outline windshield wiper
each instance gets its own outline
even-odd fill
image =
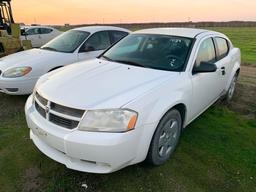
[[[111,59],[108,57],[103,55],[103,56],[100,57],[108,61],[116,62],[130,65],[142,67],[147,68],[152,68],[147,66],[131,61],[123,60],[115,60]]]
[[[104,56],[99,57],[102,58],[108,61],[114,61],[108,57],[103,55]]]
[[[41,49],[49,50],[53,51],[57,51],[57,49],[49,47],[41,47]]]
[[[150,67],[143,65],[142,64],[131,61],[123,60],[112,60],[112,61],[121,63],[130,65],[142,67],[146,68],[150,68]]]

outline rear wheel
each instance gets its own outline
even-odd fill
[[[179,140],[181,132],[182,126],[182,121],[181,116],[178,110],[174,109],[172,109],[162,118],[156,130],[152,139],[147,157],[147,161],[152,164],[155,165],[160,165],[166,162],[174,151],[175,150]]]
[[[231,82],[230,86],[224,99],[225,103],[228,103],[226,104],[230,103],[230,102],[232,99],[234,95],[236,84],[238,78],[238,74],[236,74],[233,78]]]

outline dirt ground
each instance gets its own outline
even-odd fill
[[[231,103],[228,107],[232,110],[248,118],[252,119],[256,119],[256,65],[243,65],[241,69],[240,75],[238,81],[235,94],[233,99]],[[17,114],[24,111],[24,106],[27,96],[11,96],[5,95],[0,93],[0,109],[1,107],[0,115],[0,119],[8,118],[13,117]],[[21,191],[39,191],[39,189],[46,185],[46,181],[40,177],[41,171],[36,167],[32,167],[27,169],[24,175],[24,182]]]
[[[246,66],[242,66],[241,69],[239,79],[237,85],[235,94],[233,99],[230,105],[229,104],[229,108],[236,112],[241,113],[241,114],[250,118],[256,118],[256,65],[250,65]]]

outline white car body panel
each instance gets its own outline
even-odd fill
[[[101,54],[104,50],[93,51],[89,52],[79,52],[80,47],[94,34],[101,31],[120,31],[130,33],[130,31],[122,28],[117,27],[105,26],[91,26],[89,27],[85,27],[73,29],[71,30],[76,30],[89,32],[90,34],[78,47],[74,52],[70,53],[59,52],[42,49],[34,49],[20,52],[4,57],[0,59],[0,70],[2,73],[0,76],[0,92],[13,95],[21,95],[33,93],[32,92],[35,84],[39,77],[52,70],[61,67],[81,61],[88,60],[95,58]],[[1,75],[7,70],[16,67],[31,67],[32,71],[28,74],[22,77],[16,78],[6,78]],[[16,88],[19,90],[15,92],[8,91],[8,88]]]
[[[74,108],[84,109],[105,108],[118,108],[122,105],[134,99],[138,96],[153,88],[160,83],[178,74],[174,73],[170,76],[170,72],[162,71],[155,74],[155,70],[113,63],[106,61],[97,59],[88,61],[86,65],[82,62],[71,66],[65,67],[69,70],[63,70],[49,77],[50,81],[54,80],[50,87],[45,84],[40,85],[40,93],[50,98],[48,99],[57,102],[57,103],[70,106]],[[50,96],[52,91],[58,89],[62,90],[58,95]],[[75,101],[73,98],[74,93],[77,95]],[[81,92],[82,88],[86,88],[86,91]],[[72,83],[71,87],[65,85]],[[64,81],[63,76],[67,76],[67,77]],[[79,70],[79,74],[75,73]],[[96,85],[98,89],[94,89]],[[132,89],[132,93],[128,91]],[[66,97],[62,97],[64,93]],[[81,102],[82,99],[86,102]],[[79,82],[85,82],[82,84]]]
[[[99,51],[94,51],[83,53],[78,53],[78,61],[88,60],[96,58],[98,56],[104,52],[104,50],[97,50]]]
[[[71,108],[83,110],[89,110],[122,108],[123,109],[130,109],[138,113],[138,118],[134,130],[123,133],[111,133],[79,131],[79,124],[76,129],[69,130],[50,122],[42,117],[37,111],[33,102],[34,95],[31,95],[26,104],[25,109],[28,126],[31,130],[29,135],[37,147],[46,155],[72,169],[86,172],[101,173],[109,173],[145,160],[147,155],[151,140],[159,122],[164,115],[172,108],[181,105],[185,107],[183,122],[183,127],[185,127],[192,121],[202,113],[226,92],[234,75],[239,72],[240,64],[240,52],[238,48],[234,48],[230,41],[230,50],[226,58],[222,59],[215,63],[218,68],[216,72],[193,74],[192,71],[201,42],[207,38],[216,36],[225,38],[229,41],[227,37],[220,33],[194,29],[177,29],[173,28],[168,30],[169,29],[154,29],[144,30],[134,33],[151,34],[159,34],[190,37],[196,38],[187,63],[186,70],[179,72],[174,72],[145,68],[112,62],[100,59],[96,59],[71,65],[52,72],[42,76],[36,84],[35,91],[48,101]],[[221,67],[225,66],[225,70]]]
[[[48,42],[62,33],[62,32],[52,27],[44,26],[27,26],[22,28],[26,30],[24,31],[29,31],[27,30],[38,28],[42,29],[46,29],[53,30],[49,33],[43,34],[37,34],[22,36],[20,37],[22,41],[23,40],[30,40],[32,45],[32,47],[37,48],[35,47],[40,47]]]

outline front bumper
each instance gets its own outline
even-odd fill
[[[25,79],[17,78],[4,78],[0,77],[0,92],[12,95],[26,95],[32,93],[34,87],[38,79],[38,78]]]
[[[126,166],[133,164],[137,154],[138,145],[140,140],[138,132],[135,130],[125,133],[110,133],[90,132],[80,131],[76,129],[72,130],[65,129],[54,124],[41,117],[32,104],[32,97],[30,96],[26,104],[25,109],[27,122],[30,129],[30,137],[39,150],[52,159],[65,165],[69,168],[72,169],[85,172],[100,173],[109,173],[120,169]]]

